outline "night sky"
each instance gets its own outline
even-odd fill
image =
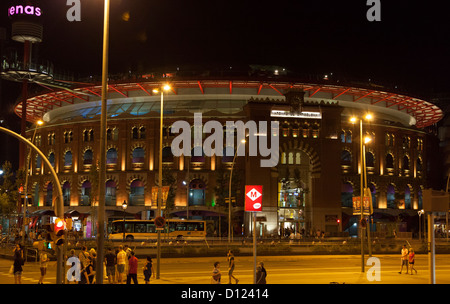
[[[435,93],[448,92],[450,60],[450,19],[443,1],[427,1],[381,0],[381,22],[369,22],[365,16],[369,7],[364,0],[280,0],[276,1],[232,0],[227,1],[205,0],[111,0],[110,53],[110,73],[145,72],[163,68],[184,67],[222,67],[254,64],[282,66],[299,73],[323,74],[332,72],[337,77],[397,85],[412,94],[425,98],[431,98]],[[32,50],[42,60],[50,60],[54,65],[56,70],[80,76],[101,75],[103,0],[81,0],[81,22],[69,22],[66,18],[68,7],[65,0],[41,0],[32,2],[43,9],[44,41]],[[20,131],[20,119],[10,113],[11,105],[15,103],[20,93],[20,85],[2,80],[1,107],[0,118],[4,118],[9,126],[16,131]],[[0,27],[6,27],[8,40],[4,44],[4,50],[12,47],[23,48],[19,43],[11,42],[10,21],[7,14],[8,5],[22,1],[0,0]]]

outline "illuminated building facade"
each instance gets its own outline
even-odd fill
[[[361,162],[359,150],[359,127],[349,123],[350,116],[372,112],[374,120],[363,123],[363,132],[373,138],[366,146],[366,161],[368,184],[372,192],[374,212],[374,229],[377,233],[412,232],[415,226],[395,223],[400,214],[416,215],[421,206],[421,190],[428,187],[427,177],[432,173],[434,159],[429,154],[437,143],[436,135],[429,131],[444,115],[437,106],[421,99],[369,86],[343,85],[326,80],[304,82],[281,75],[259,77],[186,77],[173,75],[163,80],[171,83],[172,89],[164,98],[164,122],[163,175],[171,190],[166,210],[166,216],[198,218],[209,220],[208,233],[226,233],[228,217],[228,179],[235,151],[225,146],[215,148],[231,152],[232,156],[173,156],[170,146],[177,134],[170,129],[174,121],[185,120],[193,126],[194,113],[202,113],[203,123],[213,120],[225,125],[227,121],[279,121],[279,132],[269,135],[279,137],[279,163],[273,167],[261,167],[260,161],[264,156],[248,156],[248,143],[246,156],[237,156],[233,171],[232,209],[234,235],[249,234],[249,216],[244,211],[244,185],[263,185],[263,211],[257,216],[257,230],[259,235],[268,237],[295,232],[315,233],[319,230],[332,235],[343,232],[356,233],[352,211],[352,197],[359,195]],[[148,76],[110,82],[108,101],[106,209],[108,220],[122,218],[122,201],[128,202],[127,212],[138,218],[151,218],[157,205],[151,191],[157,184],[158,171],[160,95],[151,91],[163,83]],[[100,117],[100,85],[84,83],[75,85],[69,90],[43,92],[28,99],[27,120],[31,122],[43,117],[45,125],[37,129],[35,143],[48,157],[60,177],[66,211],[75,210],[82,214],[95,216],[95,168],[98,160]],[[31,211],[51,208],[55,199],[51,177],[37,155],[32,152],[29,191],[33,197]],[[18,103],[15,111],[21,116],[22,104]],[[30,139],[34,131],[34,126],[27,131]]]

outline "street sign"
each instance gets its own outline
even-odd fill
[[[161,216],[157,216],[154,221],[155,222],[155,226],[158,228],[163,228],[165,224],[165,219],[162,217]]]
[[[261,185],[246,185],[245,188],[245,211],[252,212],[261,212],[262,210],[262,195],[263,189],[262,191],[263,186]]]
[[[360,198],[358,195],[357,197],[353,197],[353,215],[361,215],[361,209]],[[363,215],[370,215],[370,198],[368,197],[364,197],[363,199],[364,203],[363,208]]]

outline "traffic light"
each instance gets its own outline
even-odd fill
[[[54,230],[55,235],[53,239],[56,246],[59,246],[64,244],[65,242],[66,227],[66,223],[64,219],[57,218],[55,221]]]
[[[56,234],[56,238],[54,242],[55,245],[58,246],[63,245],[65,242],[65,237],[66,231],[64,230],[59,230]]]

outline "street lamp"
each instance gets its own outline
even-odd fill
[[[107,117],[107,97],[108,89],[107,85],[108,79],[108,63],[109,31],[110,0],[104,0],[104,13],[103,36],[102,68],[101,102],[100,136],[100,147],[99,151],[100,155],[99,160],[99,189],[98,212],[98,223],[97,256],[98,261],[103,261],[104,257],[105,222],[105,197],[106,191],[105,187],[106,181],[106,139]],[[103,284],[104,272],[102,267],[97,267],[96,276],[96,280],[97,284]]]
[[[232,228],[231,205],[232,207],[231,198],[231,193],[232,177],[234,166],[236,158],[240,145],[246,143],[246,139],[242,139],[238,145],[238,146],[234,154],[234,156],[231,168],[229,183],[229,203],[228,207],[229,211],[228,218],[228,243],[232,242],[231,241],[232,231],[231,226]]]
[[[123,213],[123,242],[125,242],[125,215],[126,215],[125,211],[127,208],[127,203],[125,199],[122,205]]]
[[[363,202],[364,194],[364,178],[366,181],[365,172],[365,162],[364,145],[364,141],[369,139],[363,139],[363,119],[352,116],[349,121],[354,124],[359,120],[360,128],[360,153],[361,157],[360,158],[361,162],[360,173],[360,213],[361,211],[360,220],[361,246],[361,271],[363,272],[365,271],[364,250],[364,228],[362,224],[364,220],[364,207],[363,209],[364,201]],[[365,115],[364,119],[369,121],[373,119],[373,115],[369,113]]]
[[[163,138],[163,119],[164,97],[164,91],[169,91],[171,88],[169,84],[164,84],[160,90],[156,89],[153,90],[154,94],[160,92],[161,96],[160,105],[160,134],[159,157],[159,181],[158,190],[157,211],[157,216],[162,216],[161,208],[162,204],[162,160]],[[156,275],[156,279],[160,279],[160,268],[161,246],[161,230],[157,230],[157,260]]]
[[[421,241],[421,234],[422,236],[421,228],[422,224],[421,217],[424,213],[424,210],[423,209],[418,211],[419,219],[419,241]]]
[[[27,189],[30,167],[30,163],[31,153],[32,149],[30,149],[28,153],[26,165],[25,170],[25,180],[23,190],[24,188],[24,200],[23,215],[22,236],[22,244],[25,245],[25,228],[26,224],[25,222],[27,206],[28,192],[28,187]],[[40,126],[44,124],[43,120],[38,120],[36,123],[31,141],[34,144],[37,128],[38,130],[38,126]]]

